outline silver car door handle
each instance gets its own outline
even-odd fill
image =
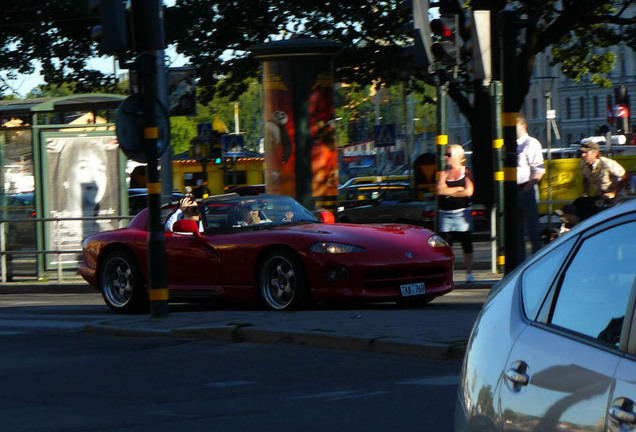
[[[516,385],[525,386],[529,383],[529,378],[528,374],[520,372],[514,368],[510,368],[506,373],[506,377]]]
[[[636,413],[632,411],[627,411],[617,406],[611,406],[609,409],[609,413],[611,417],[620,423],[624,425],[636,425]]]

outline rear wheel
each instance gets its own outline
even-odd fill
[[[143,279],[138,265],[133,255],[129,251],[119,250],[110,253],[104,261],[100,274],[100,285],[103,298],[110,309],[116,312],[125,313],[143,312],[148,310],[148,297],[145,291]]]
[[[308,281],[303,266],[297,256],[290,252],[281,250],[269,254],[263,261],[259,271],[259,284],[258,286],[260,298],[266,307],[273,310],[283,310],[298,309],[304,307],[308,304],[310,298]]]

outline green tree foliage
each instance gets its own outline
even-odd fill
[[[4,71],[8,79],[14,79],[19,74],[27,74],[35,72],[36,60],[41,65],[43,78],[47,83],[60,85],[64,83],[73,83],[76,92],[88,92],[100,87],[115,90],[116,86],[112,77],[104,76],[101,72],[90,69],[87,65],[87,60],[98,55],[97,45],[90,39],[90,29],[99,23],[98,17],[88,10],[88,2],[81,0],[74,1],[62,0],[22,0],[17,2],[3,2],[0,11],[0,69]],[[9,89],[7,82],[0,81],[0,95]]]
[[[411,40],[402,31],[403,24],[411,20],[410,11],[400,8],[401,0],[349,0],[345,2],[326,0],[177,0],[165,10],[165,29],[167,41],[175,44],[178,52],[191,58],[198,71],[200,102],[212,102],[217,94],[234,102],[250,85],[250,79],[259,79],[259,63],[249,54],[252,46],[277,38],[295,36],[323,38],[341,42],[344,48],[336,60],[336,81],[365,87],[380,79],[389,88],[412,74],[423,78],[422,71],[412,71],[402,50]],[[527,93],[536,55],[551,47],[551,59],[568,76],[576,80],[587,74],[599,85],[608,85],[607,73],[613,66],[613,56],[598,52],[597,48],[611,46],[621,41],[633,49],[636,38],[636,27],[631,0],[471,0],[462,5],[463,14],[468,14],[470,7],[491,10],[494,16],[505,7],[516,9],[525,21],[517,61],[519,72],[519,102]],[[0,9],[0,66],[10,78],[20,73],[33,72],[35,60],[41,62],[44,78],[50,84],[74,83],[76,91],[83,92],[95,89],[116,89],[111,78],[88,68],[86,61],[99,53],[98,45],[89,39],[90,28],[98,23],[97,16],[88,10],[86,0],[23,0],[5,4]],[[473,89],[469,74],[460,73],[463,80],[453,80],[449,93],[471,123],[476,112],[470,98]],[[460,7],[460,0],[447,0]]]

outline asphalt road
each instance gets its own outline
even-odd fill
[[[0,295],[0,397],[2,401],[0,431],[84,432],[89,431],[216,431],[357,430],[374,431],[451,430],[455,393],[461,360],[435,360],[404,355],[384,354],[286,344],[239,343],[187,338],[126,337],[86,333],[82,330],[86,324],[114,318],[97,294]],[[485,290],[462,290],[440,298],[436,308],[445,314],[477,312]],[[218,314],[228,312],[189,305],[175,305],[170,317]],[[354,314],[368,315],[386,310],[370,307],[355,310],[337,309],[316,312],[349,319]],[[435,308],[411,310],[389,309],[389,313],[402,314],[405,327],[416,324],[408,321],[415,314],[423,315]],[[229,311],[248,315],[258,311]]]

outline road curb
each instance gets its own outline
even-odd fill
[[[246,343],[295,344],[323,348],[351,350],[403,355],[444,360],[457,359],[463,357],[466,346],[454,344],[447,344],[435,342],[414,342],[406,340],[378,337],[341,335],[324,333],[314,333],[245,326],[216,326],[206,327],[200,326],[171,329],[159,329],[150,327],[124,328],[106,324],[95,325],[91,324],[83,327],[84,332],[106,335],[129,337],[156,337],[202,339],[208,339],[226,342]]]

